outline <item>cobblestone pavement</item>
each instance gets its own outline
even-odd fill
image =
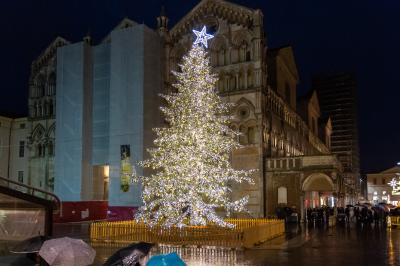
[[[394,229],[388,229],[381,227],[358,227],[353,225],[346,227],[339,226],[332,228],[308,228],[292,226],[285,236],[280,237],[249,250],[212,249],[208,248],[176,248],[168,246],[159,248],[155,253],[164,253],[174,251],[179,253],[189,266],[212,265],[257,265],[261,266],[278,265],[308,265],[312,266],[347,265],[360,265],[364,266],[371,265],[375,266],[388,265],[400,265],[400,230]],[[97,247],[98,256],[95,265],[101,265],[107,256],[101,256],[113,252],[118,247]]]
[[[383,227],[358,227],[352,225],[347,227],[339,226],[332,228],[322,228],[290,226],[287,230],[287,234],[249,250],[240,250],[205,247],[201,248],[188,246],[184,248],[162,245],[154,249],[153,254],[170,252],[175,251],[182,256],[186,263],[190,266],[211,265],[215,266],[236,265],[257,265],[261,266],[278,265],[316,265],[320,266],[339,265],[360,265],[364,266],[371,265],[375,266],[386,265],[400,265],[400,229],[387,229]],[[83,239],[89,242],[88,237],[88,224],[70,224],[68,225],[56,225],[55,230],[55,236],[69,236]],[[108,256],[122,246],[109,244],[105,246],[95,246],[97,253],[94,265],[102,265]],[[0,243],[1,254],[0,265],[11,265],[12,258],[5,251],[9,243]]]

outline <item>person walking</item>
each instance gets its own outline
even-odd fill
[[[350,219],[350,212],[349,207],[347,207],[345,208],[346,222],[349,223]]]

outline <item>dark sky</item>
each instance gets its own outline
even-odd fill
[[[399,121],[400,100],[399,49],[400,40],[399,27],[400,2],[391,0],[337,0],[333,1],[297,0],[234,0],[233,2],[253,8],[261,9],[264,15],[264,23],[269,48],[289,44],[293,45],[301,80],[298,90],[302,93],[309,89],[312,75],[323,72],[334,72],[351,71],[356,72],[358,81],[359,107],[359,125],[361,164],[363,173],[382,170],[390,167],[400,160]],[[31,63],[56,36],[61,36],[72,42],[80,41],[89,30],[95,42],[103,37],[125,16],[154,28],[161,4],[165,4],[171,27],[199,2],[194,0],[148,0],[144,1],[122,0],[34,0],[28,1],[16,0],[14,1],[0,1],[0,21],[2,39],[0,43],[0,72],[2,77],[0,105],[0,113],[5,114],[10,113],[24,115],[27,111],[28,81]]]

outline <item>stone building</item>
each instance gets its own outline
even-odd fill
[[[280,204],[295,206],[299,209],[309,206],[318,206],[341,199],[343,201],[343,183],[341,177],[342,168],[336,157],[329,154],[331,127],[329,118],[321,123],[319,106],[317,95],[313,92],[311,97],[302,100],[297,112],[296,88],[299,78],[292,48],[288,46],[275,49],[268,48],[264,31],[262,12],[220,0],[203,0],[169,30],[167,17],[164,12],[157,18],[159,32],[163,39],[165,51],[165,81],[167,89],[175,80],[169,71],[177,69],[179,61],[190,48],[193,40],[192,29],[200,29],[204,24],[214,36],[209,45],[212,66],[219,77],[218,90],[225,99],[236,104],[234,111],[235,116],[231,126],[242,133],[239,140],[245,147],[233,152],[233,165],[238,168],[259,169],[254,176],[256,186],[237,186],[235,196],[250,194],[249,210],[254,217],[264,216],[275,213],[275,208]]]
[[[400,204],[400,165],[396,166],[377,173],[371,173],[367,174],[368,201],[374,204],[377,204],[383,202],[390,203],[396,206]],[[393,186],[390,185],[392,182]]]
[[[28,155],[27,142],[29,130],[28,127],[28,121],[26,117],[20,118],[13,118],[0,116],[0,177],[7,178],[19,182],[28,184]]]
[[[250,194],[249,210],[252,217],[262,217],[273,214],[279,205],[295,206],[299,209],[337,203],[344,204],[344,188],[341,163],[330,152],[330,138],[332,126],[329,118],[321,119],[319,102],[315,91],[297,100],[298,72],[292,47],[286,46],[272,49],[267,46],[262,12],[221,0],[202,0],[174,26],[169,29],[167,15],[163,11],[157,19],[157,37],[148,38],[143,54],[133,54],[132,47],[123,45],[124,41],[131,42],[131,37],[142,38],[137,27],[143,27],[150,37],[152,30],[126,19],[97,46],[90,45],[90,39],[86,37],[83,42],[72,44],[61,38],[56,39],[32,65],[29,104],[30,135],[29,139],[30,155],[29,161],[30,173],[30,184],[52,190],[54,176],[59,187],[55,189],[69,200],[97,200],[91,191],[97,169],[93,166],[110,166],[110,176],[114,178],[109,187],[119,186],[118,174],[120,170],[116,154],[122,139],[111,138],[127,129],[135,131],[135,136],[127,134],[123,142],[131,142],[135,152],[142,155],[141,151],[152,144],[149,127],[139,127],[135,124],[143,120],[132,119],[124,122],[122,116],[128,112],[138,112],[128,108],[118,111],[119,106],[113,90],[121,97],[132,96],[116,77],[120,75],[124,82],[144,81],[139,91],[147,91],[144,70],[154,74],[155,69],[149,70],[150,55],[159,55],[160,88],[170,92],[175,81],[171,71],[178,70],[178,64],[193,42],[192,29],[200,29],[204,24],[215,37],[208,43],[212,67],[219,78],[217,88],[225,100],[235,103],[234,116],[231,126],[242,133],[238,140],[244,147],[232,153],[233,167],[259,170],[254,174],[255,185],[234,186],[233,197]],[[138,94],[139,106],[155,109],[160,105],[158,100]],[[134,62],[139,58],[143,59],[143,70],[130,65],[124,68],[118,62]],[[108,67],[97,80],[96,69],[101,72],[95,60],[103,60]],[[126,202],[114,187],[115,198],[114,204],[121,202],[132,203],[131,199]],[[67,182],[73,182],[75,191],[65,192]],[[72,123],[70,111],[77,112],[77,124]],[[136,31],[134,35],[121,36],[121,31]],[[58,162],[60,174],[54,174],[54,161]],[[74,66],[73,57],[79,61],[79,72]],[[79,166],[73,165],[74,158],[81,158]],[[101,79],[107,79],[109,85],[101,86]],[[102,120],[98,112],[105,112],[106,118]],[[100,146],[101,136],[107,145]],[[73,140],[73,146],[66,145],[68,140]],[[78,81],[74,80],[70,73],[75,73]],[[70,167],[64,168],[62,163],[70,163]],[[100,94],[101,88],[110,94]],[[112,54],[100,56],[101,51]],[[122,55],[132,55],[127,57],[122,60]],[[56,140],[54,133],[55,126],[57,130]],[[137,80],[130,79],[137,74]],[[104,104],[98,104],[101,97]],[[75,150],[67,151],[74,146]],[[111,108],[111,101],[115,109]]]
[[[70,43],[61,37],[57,37],[41,54],[31,65],[31,73],[29,82],[29,97],[28,102],[29,108],[28,121],[29,133],[27,146],[29,150],[28,160],[29,166],[28,183],[32,186],[50,191],[54,190],[54,177],[55,136],[56,84],[57,78],[56,74],[57,70],[57,48]]]
[[[350,73],[340,73],[328,75],[320,75],[313,78],[313,88],[317,90],[321,105],[321,112],[324,119],[329,117],[332,121],[332,128],[331,149],[332,153],[336,155],[343,166],[344,173],[343,174],[348,190],[346,194],[355,198],[365,194],[361,189],[360,162],[358,138],[357,107],[357,82],[354,74]]]

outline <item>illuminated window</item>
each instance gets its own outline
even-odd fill
[[[385,194],[388,192],[384,191],[382,193],[383,195],[387,195]]]
[[[377,191],[374,191],[374,195],[377,195]]]

